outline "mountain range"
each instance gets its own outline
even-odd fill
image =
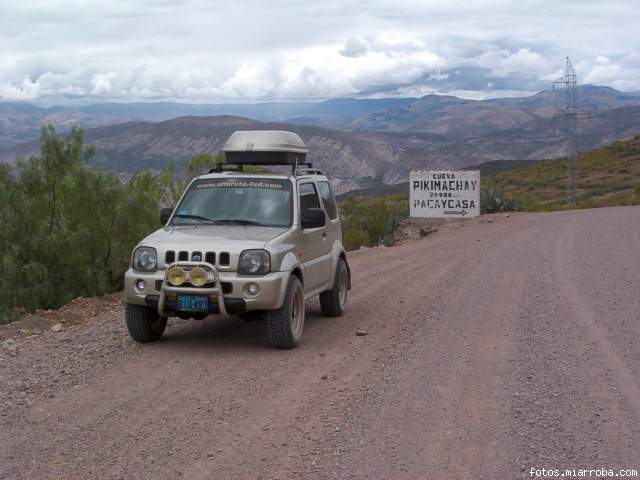
[[[184,116],[241,116],[263,121],[287,121],[291,118],[293,123],[305,123],[310,118],[328,118],[356,117],[377,111],[398,107],[414,102],[418,98],[356,99],[334,99],[321,102],[269,102],[253,104],[195,104],[164,102],[144,103],[112,103],[72,106],[59,106],[41,107],[27,103],[17,102],[0,102],[0,146],[5,146],[37,137],[41,126],[51,123],[63,131],[81,123],[85,128],[109,125],[137,120],[157,122]],[[304,122],[296,122],[296,118],[304,119]]]
[[[430,95],[421,98],[383,99],[339,99],[316,103],[304,102],[287,102],[246,105],[198,105],[163,103],[108,104],[79,107],[54,107],[44,108],[18,103],[0,103],[0,124],[4,146],[0,147],[0,161],[10,161],[38,152],[37,134],[42,123],[52,123],[62,130],[79,123],[87,128],[86,140],[97,148],[96,165],[126,175],[141,169],[161,169],[168,159],[181,165],[195,153],[218,151],[228,136],[237,129],[281,129],[297,131],[309,146],[311,160],[334,179],[337,192],[405,181],[410,170],[428,168],[457,168],[494,160],[554,158],[564,155],[566,133],[564,120],[553,115],[562,111],[562,93],[541,92],[533,96],[475,101],[448,96]],[[580,121],[580,150],[588,150],[640,134],[640,95],[620,92],[611,88],[587,85],[580,87],[578,94],[584,113]]]

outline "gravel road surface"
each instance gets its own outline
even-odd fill
[[[354,283],[344,318],[322,318],[317,301],[309,302],[303,345],[289,352],[270,349],[261,323],[236,320],[172,321],[162,341],[152,345],[136,345],[126,336],[119,297],[106,297],[98,309],[87,307],[84,321],[61,321],[43,331],[18,328],[20,323],[0,330],[0,479],[68,479],[507,479],[530,478],[530,468],[640,468],[640,207],[482,217],[392,248],[367,249],[350,255]]]

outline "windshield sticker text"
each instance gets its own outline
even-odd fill
[[[230,180],[212,181],[204,183],[200,183],[195,186],[196,189],[215,188],[256,188],[281,190],[285,187],[282,184],[273,182],[256,180],[250,180],[228,179]]]

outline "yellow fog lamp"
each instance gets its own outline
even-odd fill
[[[169,282],[174,286],[180,286],[185,282],[186,278],[186,273],[181,267],[175,266],[169,269],[167,277]]]
[[[207,272],[203,268],[199,267],[194,267],[190,272],[190,283],[196,287],[200,287],[207,283]]]

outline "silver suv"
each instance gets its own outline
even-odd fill
[[[306,161],[307,148],[296,133],[276,131],[240,131],[234,133],[224,146],[226,162],[216,170],[192,180],[174,209],[162,209],[160,216],[163,227],[142,240],[132,252],[131,266],[125,275],[125,319],[131,337],[140,342],[156,341],[163,333],[169,316],[202,319],[211,314],[254,316],[264,318],[270,343],[276,348],[293,348],[301,341],[305,318],[305,301],[319,295],[322,312],[328,316],[340,316],[344,312],[351,283],[350,272],[343,244],[339,215],[328,179]],[[267,165],[287,165],[291,173],[248,173],[244,171],[248,164],[263,171]]]

